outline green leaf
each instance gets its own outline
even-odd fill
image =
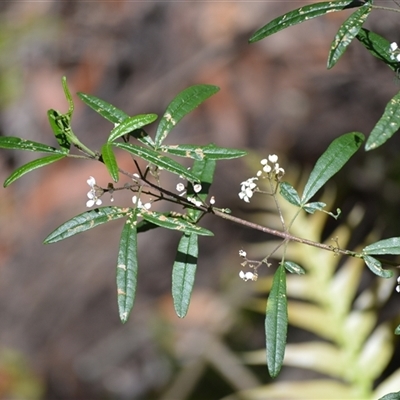
[[[59,160],[63,159],[66,155],[53,155],[51,156],[43,157],[30,162],[20,167],[11,174],[5,181],[3,185],[5,187],[9,186],[12,183],[27,173],[41,167],[46,166]]]
[[[65,76],[63,76],[62,79],[62,84],[65,96],[67,100],[69,107],[69,109],[67,113],[69,115],[69,119],[71,117],[74,110],[74,105],[72,97],[69,89],[67,85],[67,80]],[[66,115],[65,113],[64,115]]]
[[[87,105],[106,119],[116,125],[122,122],[129,117],[129,115],[109,103],[94,96],[86,94],[79,92],[78,95],[81,100]]]
[[[172,293],[176,314],[181,318],[185,317],[189,307],[191,295],[194,283],[198,256],[198,238],[197,234],[190,234],[188,235],[184,234],[179,243],[173,267],[172,278]]]
[[[347,19],[341,26],[332,42],[328,58],[327,67],[329,69],[333,67],[359,32],[363,24],[366,20],[370,13],[372,9],[371,5],[368,3],[362,6]]]
[[[205,146],[187,145],[178,145],[162,146],[161,149],[164,152],[178,156],[192,158],[198,160],[203,160],[204,158],[216,160],[231,159],[242,157],[248,153],[246,151],[228,148],[219,147],[212,143]]]
[[[197,178],[194,174],[182,165],[166,156],[160,155],[160,153],[154,150],[140,146],[126,143],[113,142],[113,145],[117,147],[127,151],[157,166],[158,167],[183,177],[192,182],[196,182]]]
[[[286,344],[288,320],[286,285],[286,274],[284,265],[280,265],[276,272],[275,272],[271,289],[267,304],[265,324],[266,339],[267,359],[268,370],[271,377],[274,378],[278,375],[281,369],[283,362]]]
[[[363,254],[362,258],[363,258],[366,264],[371,271],[378,276],[384,278],[391,278],[393,275],[393,271],[383,269],[380,261],[376,259],[375,258],[365,254]]]
[[[137,237],[136,220],[137,216],[134,212],[127,220],[122,231],[119,246],[116,277],[117,287],[117,297],[119,314],[121,322],[123,323],[127,322],[130,313],[134,302],[136,292],[138,268],[137,253]]]
[[[164,114],[159,123],[156,133],[155,140],[156,146],[160,146],[174,126],[186,115],[215,93],[219,91],[218,87],[211,85],[194,85],[184,90],[177,95],[168,106]]]
[[[79,215],[78,215],[64,223],[46,237],[44,241],[45,244],[54,243],[91,229],[97,226],[123,217],[132,213],[132,208],[110,207],[102,207],[87,211]]]
[[[379,399],[377,400],[400,400],[400,392],[393,392],[385,395]]]
[[[276,18],[255,32],[248,41],[253,43],[284,29],[322,15],[332,12],[342,11],[343,9],[350,8],[357,6],[358,4],[352,0],[347,0],[343,1],[333,1],[311,4],[289,12]]]
[[[400,326],[399,324],[396,328],[394,333],[396,334],[394,335],[400,335]]]
[[[64,152],[57,149],[48,145],[28,140],[16,137],[0,136],[0,148],[20,150],[24,150],[38,152],[53,153],[60,154],[64,154]]]
[[[193,233],[198,235],[207,236],[213,236],[212,232],[204,228],[198,226],[185,220],[182,216],[174,217],[169,217],[164,214],[155,211],[151,211],[141,208],[140,213],[143,218],[144,219],[161,227],[169,229],[176,230],[187,233],[188,234]]]
[[[373,56],[384,62],[387,66],[395,72],[398,70],[399,65],[397,61],[392,59],[391,56],[392,54],[390,50],[390,42],[384,38],[379,35],[364,28],[361,28],[357,36],[357,38]]]
[[[115,126],[110,133],[108,140],[108,142],[112,142],[122,136],[130,133],[140,128],[153,122],[157,119],[157,114],[141,114],[135,116],[129,117],[125,119],[120,123]],[[153,146],[154,144],[150,137],[144,135],[142,139],[146,138],[146,142],[150,141]]]
[[[343,135],[333,141],[317,161],[310,175],[302,196],[301,203],[304,206],[325,183],[344,166],[351,157],[358,149],[361,145],[364,139],[364,134],[357,132],[352,132]]]
[[[400,237],[392,237],[394,238],[385,239],[374,243],[365,247],[361,252],[365,254],[382,255],[389,254],[396,255],[400,255]]]
[[[284,267],[288,272],[296,274],[301,275],[305,274],[305,271],[301,266],[294,262],[288,261],[284,261],[283,265]]]
[[[58,111],[51,109],[47,112],[49,122],[55,136],[55,137],[61,148],[64,153],[68,153],[69,152],[71,143],[70,142],[67,135],[66,135],[64,130],[60,126],[58,121],[61,116],[62,118],[62,113],[61,115]]]
[[[326,203],[320,202],[313,202],[304,205],[303,208],[306,212],[310,214],[314,214],[316,210],[317,211],[321,211],[326,207]]]
[[[371,133],[366,142],[365,149],[367,151],[375,149],[383,144],[390,138],[399,130],[400,126],[400,91],[389,101],[382,116],[373,129]]]
[[[112,148],[112,143],[105,143],[102,147],[101,151],[102,157],[102,159],[108,170],[112,179],[115,181],[113,182],[118,182],[119,178],[119,172],[117,163],[115,155]]]
[[[297,206],[300,206],[300,198],[297,192],[293,187],[292,185],[287,182],[281,182],[280,185],[280,194],[290,203]]]

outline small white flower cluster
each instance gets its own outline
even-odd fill
[[[266,177],[270,178],[273,176],[275,179],[280,180],[283,176],[285,172],[284,169],[279,166],[278,160],[278,156],[274,154],[268,156],[268,159],[262,159],[260,163],[263,166],[262,169],[257,172],[257,177],[266,178]],[[270,161],[272,165],[269,164]]]
[[[255,281],[258,279],[258,275],[255,270],[255,272],[254,273],[249,271],[247,272],[245,272],[241,270],[239,273],[239,277],[245,281],[246,281],[250,280]],[[243,250],[239,250],[239,255],[240,257],[245,259],[246,261],[241,264],[243,266],[245,266],[247,264],[247,253]]]
[[[390,45],[390,50],[391,54],[390,57],[392,60],[396,60],[396,61],[400,62],[400,50],[396,42],[392,42]]]
[[[140,208],[144,208],[148,210],[151,208],[151,204],[152,203],[148,202],[144,204],[142,202],[135,194],[132,198],[132,202],[140,209]]]
[[[397,279],[397,284],[396,289],[395,287],[396,292],[400,293],[400,275]]]
[[[90,176],[87,182],[91,189],[90,190],[87,194],[87,196],[89,199],[86,204],[88,208],[92,207],[94,205],[98,205],[98,206],[102,204],[102,200],[100,198],[103,193],[102,189],[96,185],[96,181],[94,177]]]
[[[241,190],[239,193],[239,198],[248,203],[250,202],[250,198],[252,197],[254,193],[257,188],[257,184],[253,182],[259,179],[256,177],[252,177],[241,183]]]
[[[189,196],[188,195],[187,200],[196,206],[199,207],[203,205],[203,202],[194,196]],[[176,190],[178,191],[180,196],[182,196],[186,194],[186,192],[184,184],[180,182],[176,186]],[[199,183],[197,183],[193,185],[193,190],[196,194],[200,192],[202,189],[202,185]],[[215,204],[215,200],[214,196],[212,196],[210,202],[211,204]]]

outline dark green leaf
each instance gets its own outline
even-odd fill
[[[393,275],[393,271],[383,269],[380,261],[368,255],[364,254],[362,257],[364,260],[369,269],[375,274],[380,277],[385,278],[391,278]]]
[[[253,43],[284,29],[311,19],[317,17],[327,14],[327,13],[341,11],[346,8],[350,8],[359,5],[351,0],[346,0],[344,1],[333,1],[311,4],[289,12],[273,20],[254,33],[249,40],[250,43]]]
[[[366,48],[372,55],[382,61],[390,68],[395,72],[399,69],[399,63],[391,58],[390,44],[389,41],[379,35],[364,28],[361,29],[356,37]]]
[[[136,292],[138,268],[137,253],[137,240],[136,215],[134,212],[127,220],[122,231],[120,240],[116,274],[118,307],[120,319],[122,323],[127,322],[130,313],[134,302]]]
[[[168,106],[164,114],[159,123],[156,134],[155,139],[156,146],[160,146],[169,133],[180,120],[212,95],[219,91],[218,87],[210,85],[194,85],[184,90],[177,95]]]
[[[182,237],[179,243],[178,248],[173,267],[172,278],[172,294],[174,302],[174,307],[177,315],[181,318],[186,316],[190,302],[193,287],[195,278],[195,274],[197,266],[198,250],[198,236],[194,234],[185,235],[182,236]]]
[[[390,138],[399,130],[400,126],[400,91],[389,101],[382,116],[373,129],[371,133],[366,142],[365,149],[367,151],[375,149],[383,144]]]
[[[108,170],[112,179],[115,181],[113,182],[118,182],[119,178],[119,172],[117,163],[112,147],[112,143],[105,143],[102,147],[101,151],[102,157],[102,159]]]
[[[129,117],[129,115],[105,101],[98,98],[94,96],[82,93],[78,93],[79,98],[87,105],[106,119],[111,122],[117,125]]]
[[[320,202],[313,202],[304,205],[303,208],[307,213],[313,214],[316,212],[314,211],[319,211],[323,210],[326,206],[326,203]]]
[[[45,238],[44,242],[45,244],[54,243],[91,229],[97,226],[123,217],[132,213],[132,208],[110,207],[102,207],[87,211],[75,217],[64,223]]]
[[[365,247],[362,251],[364,254],[381,255],[389,254],[394,255],[400,255],[400,237],[392,237],[394,238],[385,239],[374,243]]]
[[[59,124],[58,119],[63,116],[57,111],[52,109],[50,109],[47,114],[49,122],[57,141],[59,144],[61,148],[64,153],[68,153],[70,149],[70,144],[71,144],[64,130]]]
[[[300,198],[296,190],[287,182],[281,182],[280,187],[280,194],[290,203],[297,206],[300,206]]]
[[[127,143],[122,143],[114,142],[113,145],[117,147],[127,151],[157,166],[158,167],[183,177],[192,182],[196,182],[196,177],[193,173],[183,166],[174,160],[162,155],[158,152],[154,150],[140,146]]]
[[[284,261],[283,265],[288,272],[296,274],[301,275],[305,274],[305,270],[299,265],[296,263],[289,261]]]
[[[116,125],[112,130],[109,135],[108,142],[112,142],[124,135],[128,134],[140,128],[153,122],[157,119],[157,114],[142,114],[138,115],[124,119],[124,121]],[[145,140],[146,144],[148,141],[150,145],[155,145],[149,136],[143,136],[142,140]]]
[[[189,222],[181,217],[169,217],[164,214],[155,211],[151,211],[141,208],[140,213],[143,218],[144,219],[161,227],[169,229],[176,230],[187,233],[188,234],[193,233],[198,235],[207,236],[213,236],[212,232],[206,229]]]
[[[361,145],[364,139],[364,134],[357,132],[352,132],[343,135],[333,141],[318,160],[312,171],[305,187],[301,201],[302,205],[305,205],[324,184],[344,166],[351,157],[358,149]]]
[[[205,158],[217,160],[232,159],[242,157],[247,154],[245,151],[236,149],[219,147],[213,144],[209,144],[205,146],[187,145],[178,145],[162,146],[161,149],[163,151],[177,156],[186,157],[192,158],[198,160],[202,160]]]
[[[333,67],[359,32],[363,24],[366,20],[370,13],[372,9],[371,5],[368,3],[359,8],[357,11],[350,15],[350,17],[342,24],[333,41],[331,45],[330,52],[328,57],[327,68],[329,69]]]
[[[12,183],[27,173],[41,167],[46,166],[59,160],[63,159],[66,155],[53,155],[51,156],[43,157],[30,162],[20,167],[11,174],[5,181],[3,185],[5,187],[9,186]]]
[[[377,400],[400,400],[400,392],[393,392],[385,395],[379,399]]]
[[[274,378],[278,375],[281,369],[283,362],[286,344],[288,320],[286,285],[286,274],[284,266],[280,265],[274,275],[272,286],[267,303],[265,325],[266,338],[267,360],[268,370],[271,377]]]
[[[48,145],[28,140],[16,137],[0,136],[0,148],[32,151],[49,153],[64,154],[64,152],[57,149]]]

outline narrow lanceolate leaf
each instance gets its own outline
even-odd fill
[[[184,234],[179,243],[173,267],[172,278],[172,293],[176,314],[181,318],[186,316],[190,302],[193,287],[195,279],[195,274],[197,266],[198,250],[198,236],[195,234]]]
[[[365,254],[362,258],[363,258],[366,264],[371,271],[378,276],[384,278],[391,278],[393,275],[393,271],[383,269],[380,261],[376,259],[375,258]]]
[[[267,304],[265,325],[266,339],[267,360],[268,370],[271,377],[274,378],[278,375],[281,369],[283,362],[286,344],[288,320],[286,285],[286,274],[284,265],[280,265],[274,275],[272,286]]]
[[[112,142],[124,135],[128,134],[140,128],[153,122],[157,119],[157,114],[142,114],[140,115],[133,116],[125,119],[119,124],[115,126],[110,133],[108,140],[108,142]],[[149,136],[145,138],[150,139]]]
[[[386,106],[385,110],[382,116],[373,129],[371,133],[366,142],[365,149],[367,151],[375,149],[383,144],[390,138],[399,130],[400,126],[400,91],[392,98]]]
[[[300,206],[300,198],[296,190],[287,182],[281,182],[280,187],[280,194],[290,203],[297,206]]]
[[[60,124],[60,117],[62,117],[62,113],[61,115],[58,111],[51,109],[47,112],[49,122],[54,134],[56,139],[59,144],[61,149],[64,153],[68,153],[70,149],[71,144],[64,130]]]
[[[113,145],[117,147],[127,151],[133,154],[158,167],[183,177],[192,182],[197,182],[196,177],[193,173],[183,166],[174,160],[168,157],[162,155],[158,152],[154,150],[140,146],[127,143],[114,142]]]
[[[127,220],[122,231],[119,247],[116,276],[117,288],[117,297],[120,320],[123,323],[127,322],[130,313],[134,302],[136,292],[138,267],[137,252],[137,244],[136,215],[134,212]]]
[[[254,33],[249,40],[250,43],[253,43],[284,29],[311,19],[317,17],[327,14],[327,13],[341,11],[346,8],[350,8],[356,6],[355,2],[352,0],[346,0],[344,1],[333,1],[311,4],[289,12],[281,16],[276,18]]]
[[[27,173],[41,167],[46,166],[59,160],[63,159],[66,155],[53,155],[51,156],[43,157],[30,162],[20,167],[11,174],[5,181],[3,185],[5,187],[9,186],[12,183]]]
[[[391,59],[392,53],[390,50],[390,42],[386,39],[379,35],[362,27],[356,37],[365,47],[372,55],[385,63],[392,71],[396,72],[399,66],[397,60]]]
[[[326,207],[326,203],[320,202],[311,202],[313,203],[308,203],[303,206],[303,208],[307,213],[314,214],[316,210],[317,211],[321,211]]]
[[[105,143],[102,147],[101,151],[102,159],[108,170],[112,179],[115,181],[113,182],[118,182],[119,178],[119,174],[118,167],[115,155],[112,148],[112,144],[110,143]]]
[[[141,208],[140,213],[143,218],[144,219],[157,225],[161,227],[169,229],[176,230],[189,234],[193,233],[198,235],[207,236],[213,236],[212,232],[204,228],[202,228],[194,224],[187,221],[181,217],[169,217],[164,214],[155,211],[151,211]]]
[[[344,166],[351,157],[358,149],[364,140],[364,134],[357,132],[352,132],[343,135],[333,141],[318,160],[312,171],[305,187],[301,201],[301,205],[305,205],[324,184]]]
[[[218,87],[211,85],[194,85],[184,90],[177,95],[168,106],[164,114],[159,123],[156,133],[155,140],[156,146],[160,146],[169,133],[173,128],[185,115],[189,113],[208,98],[219,91]]]
[[[379,400],[400,400],[400,392],[391,392],[378,399]]]
[[[28,140],[16,137],[0,136],[0,148],[20,150],[24,150],[38,152],[53,153],[60,154],[64,154],[64,152],[48,145]]]
[[[67,80],[65,76],[63,76],[62,79],[62,84],[64,93],[69,106],[69,108],[68,113],[70,118],[74,110],[74,105],[73,101],[72,96],[69,89],[67,84]]]
[[[214,144],[209,144],[205,146],[187,145],[178,145],[162,146],[161,149],[164,152],[178,156],[192,158],[198,160],[202,160],[205,158],[216,160],[231,159],[242,157],[248,153],[244,151],[235,149],[219,147]]]
[[[395,255],[400,255],[400,237],[392,237],[394,238],[385,239],[374,243],[365,247],[362,251],[363,254],[382,255],[388,254]]]
[[[110,207],[102,207],[87,211],[79,215],[78,215],[64,223],[46,237],[44,241],[45,244],[54,243],[91,229],[97,226],[116,219],[122,218],[132,212],[132,208]]]
[[[78,95],[81,100],[87,105],[106,119],[116,125],[120,123],[130,116],[126,113],[110,104],[109,103],[94,96],[86,94],[80,92]]]
[[[333,41],[331,45],[330,52],[328,57],[327,68],[329,69],[333,67],[359,32],[363,24],[366,20],[370,13],[372,9],[371,5],[367,3],[359,8],[357,11],[350,15],[350,17],[342,24]]]
[[[305,274],[305,270],[299,265],[298,264],[291,261],[284,261],[283,265],[288,272],[296,274],[301,275]]]

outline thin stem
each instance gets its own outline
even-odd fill
[[[380,6],[372,5],[372,8],[377,9],[388,11],[400,13],[400,9],[391,8],[391,7]]]

